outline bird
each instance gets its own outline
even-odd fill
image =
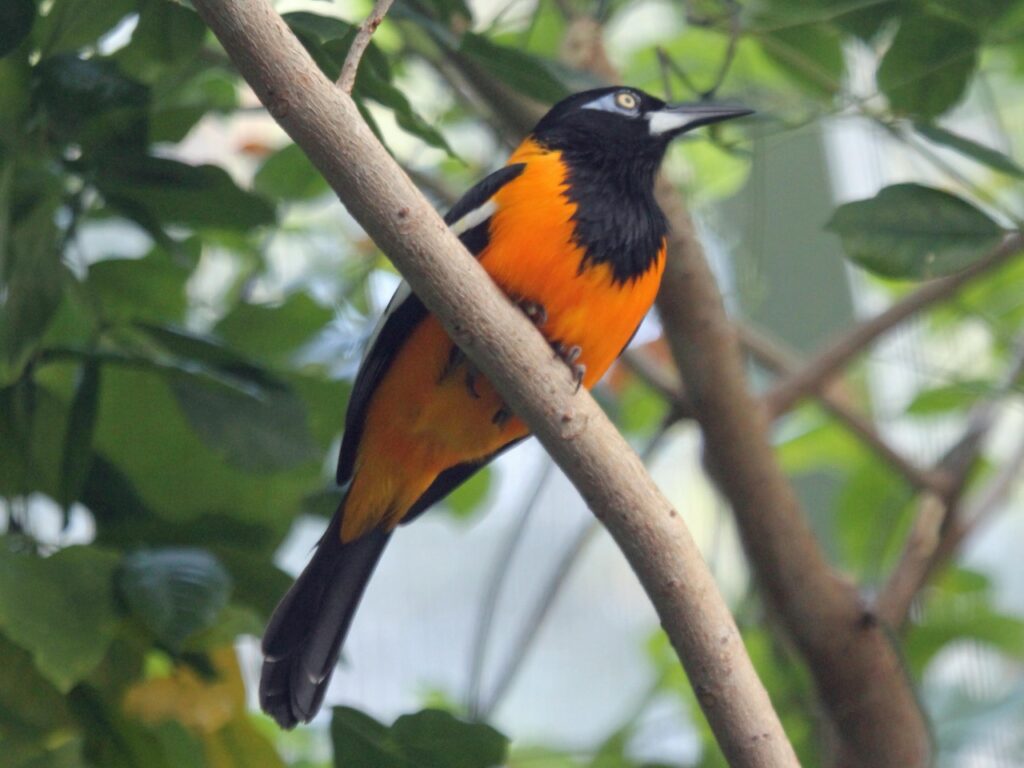
[[[468,190],[443,219],[503,292],[531,319],[569,370],[578,387],[592,388],[628,344],[654,301],[666,260],[667,221],[653,195],[656,176],[671,140],[696,128],[752,113],[744,106],[706,101],[671,105],[634,87],[614,86],[575,93],[553,106],[501,167]],[[529,436],[527,426],[506,407],[497,391],[450,339],[440,323],[405,282],[393,296],[369,340],[349,398],[336,475],[343,497],[309,562],[271,615],[261,644],[264,657],[259,690],[260,707],[285,729],[311,720],[320,708],[352,619],[377,562],[397,525],[412,521],[504,451]]]

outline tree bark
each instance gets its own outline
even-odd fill
[[[194,5],[270,112],[309,156],[365,230],[389,256],[453,338],[489,378],[515,412],[526,421],[614,537],[640,579],[690,677],[703,708],[728,760],[734,766],[796,766],[797,760],[746,653],[738,631],[679,514],[657,489],[634,453],[585,391],[576,392],[567,368],[554,358],[542,336],[493,284],[364,124],[352,100],[323,76],[267,0],[194,0]]]

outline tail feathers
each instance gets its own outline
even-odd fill
[[[320,708],[344,640],[366,585],[390,536],[387,532],[375,530],[351,542],[342,543],[340,539],[340,515],[336,515],[322,538],[310,562],[277,607],[267,626],[262,645],[265,658],[262,670],[259,693],[261,707],[284,728],[292,728],[299,722],[309,722]]]

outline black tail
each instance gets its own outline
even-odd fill
[[[375,530],[349,543],[342,543],[340,537],[340,514],[336,514],[320,542],[310,562],[276,608],[265,631],[262,647],[265,658],[262,670],[259,693],[261,707],[284,728],[293,728],[299,721],[308,722],[319,710],[343,642],[366,585],[391,534]]]

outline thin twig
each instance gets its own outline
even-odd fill
[[[742,32],[740,9],[739,3],[734,0],[725,0],[729,21],[729,37],[726,51],[713,84],[701,95],[703,99],[712,99],[724,82],[733,63],[738,49],[738,45]]]
[[[930,529],[932,521],[921,521],[920,517],[931,513],[923,503],[898,565],[878,598],[878,615],[892,627],[901,627],[906,620],[913,597],[923,588],[932,574],[951,557],[967,534],[963,521],[967,519],[962,499],[970,475],[977,462],[983,441],[995,424],[1000,404],[1014,390],[1024,373],[1024,335],[1017,342],[1012,360],[1001,382],[991,394],[971,409],[963,435],[945,454],[936,467],[947,476],[947,488],[940,498],[942,515],[938,518],[937,537],[928,552],[915,535],[922,527]],[[986,516],[1008,491],[1024,457],[1018,459],[1016,453],[1008,462],[1009,475],[1001,471],[979,499],[980,510]],[[971,514],[978,515],[979,510],[977,506]]]
[[[349,50],[336,84],[341,90],[350,95],[355,84],[358,67],[374,33],[384,19],[394,0],[376,0],[369,16],[360,26]]]
[[[830,387],[824,387],[814,394],[822,407],[883,460],[900,474],[916,489],[930,489],[938,493],[944,490],[943,475],[930,472],[920,468],[890,445],[867,418],[855,410]],[[746,349],[764,364],[772,368],[781,376],[792,376],[804,366],[801,356],[778,340],[768,336],[765,332],[746,323],[739,322],[737,327],[741,342]],[[773,402],[768,402],[771,419],[775,419],[784,414],[772,410]]]
[[[545,456],[544,464],[535,481],[533,490],[524,501],[516,516],[516,524],[504,542],[491,570],[480,604],[478,621],[473,641],[469,681],[467,687],[466,706],[471,719],[482,719],[480,702],[483,671],[497,605],[507,579],[510,563],[523,538],[530,518],[554,468],[554,462]]]
[[[803,369],[774,386],[766,396],[766,402],[773,413],[785,412],[798,400],[821,390],[844,367],[874,341],[911,316],[951,296],[974,278],[990,272],[1024,250],[1024,234],[1012,233],[989,253],[970,266],[956,274],[930,281],[892,305],[881,313],[855,326],[827,345],[822,353],[805,365]]]
[[[900,559],[891,574],[876,603],[876,613],[881,620],[890,626],[895,626],[902,622],[921,586],[920,574],[928,571],[940,541],[940,531],[947,510],[945,501],[938,494],[926,493],[921,499],[916,517]]]

